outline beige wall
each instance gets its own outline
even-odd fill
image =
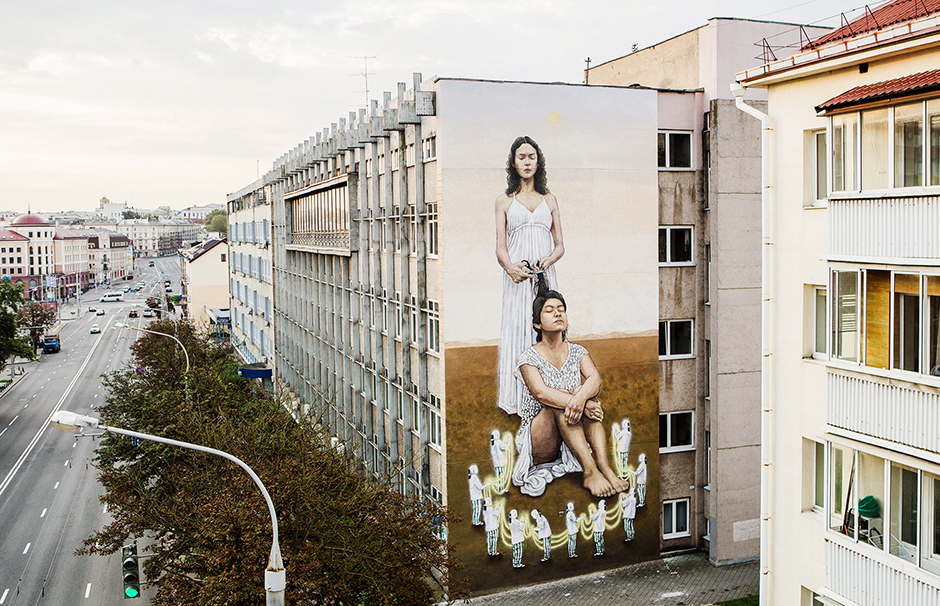
[[[209,320],[206,308],[229,308],[227,245],[223,243],[215,246],[192,262],[188,263],[186,269],[186,276],[189,314],[194,323],[204,326],[208,324]],[[224,262],[222,255],[226,255]]]

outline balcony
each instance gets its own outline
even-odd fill
[[[829,368],[827,376],[827,404],[826,415],[828,424],[862,434],[940,454],[940,389],[930,386],[833,368]]]
[[[830,199],[828,203],[829,235],[829,258],[835,260],[892,259],[916,260],[925,265],[936,265],[940,259],[940,238],[936,229],[940,222],[940,195],[917,197]]]
[[[868,555],[860,548],[845,544],[838,540],[825,540],[826,587],[860,606],[883,604],[940,606],[940,578],[915,569],[911,570],[902,560],[896,559],[897,566],[892,565],[891,560],[882,558],[877,552]]]

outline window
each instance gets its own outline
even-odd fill
[[[705,445],[705,485],[704,489],[710,489],[711,469],[711,436],[710,431],[706,430],[704,433]]]
[[[927,104],[928,142],[929,156],[930,176],[929,185],[933,186],[940,185],[940,99],[927,100]]]
[[[828,180],[827,167],[828,161],[827,140],[825,130],[813,132],[813,180],[814,202],[818,204],[825,201],[828,197]]]
[[[825,443],[813,442],[813,493],[812,510],[822,512],[825,506]]]
[[[659,414],[660,426],[660,453],[694,450],[693,438],[694,416],[693,411]]]
[[[894,327],[893,368],[917,372],[920,366],[919,358],[920,348],[920,279],[919,275],[903,274],[894,274],[894,286],[893,290],[894,302]]]
[[[663,501],[663,539],[672,539],[690,536],[689,527],[689,499]]]
[[[434,446],[441,447],[442,443],[441,436],[441,417],[439,411],[433,407],[429,407],[428,410],[429,414],[428,435],[429,444]]]
[[[888,187],[889,154],[888,135],[888,109],[878,109],[861,112],[861,188],[865,190],[878,189],[884,189]]]
[[[847,529],[846,525],[849,521],[846,508],[852,508],[853,497],[856,487],[854,480],[855,465],[854,461],[855,451],[850,448],[832,444],[830,450],[830,483],[829,494],[830,498],[829,513],[829,525],[832,530],[854,536],[854,529]]]
[[[706,266],[705,281],[705,305],[711,305],[712,274],[712,253],[710,245],[705,245],[705,255],[707,267]]]
[[[856,191],[856,165],[858,126],[858,114],[851,114],[832,116],[832,172],[833,178],[832,191]]]
[[[659,227],[659,265],[693,265],[692,248],[692,227]]]
[[[705,399],[710,400],[710,392],[711,382],[710,377],[711,373],[712,359],[711,340],[705,340],[705,360],[704,377]]]
[[[226,262],[226,254],[222,253],[224,254],[221,254],[221,262]]]
[[[691,132],[658,132],[658,167],[670,169],[682,168],[688,169],[692,167]]]
[[[439,221],[438,212],[438,207],[437,203],[431,203],[427,205],[426,240],[426,253],[428,257],[436,257],[438,254]]]
[[[427,339],[427,349],[432,352],[440,353],[440,302],[428,299],[428,306]]]
[[[923,133],[923,103],[916,103],[894,107],[894,167],[895,171],[894,178],[895,187],[908,187],[921,186],[923,182],[923,154],[924,148]]]
[[[833,308],[832,349],[834,357],[848,361],[857,361],[858,291],[858,272],[833,271],[833,287],[834,297],[832,303]]]
[[[918,492],[918,471],[895,464],[891,465],[891,525],[889,553],[914,562],[917,562],[918,536],[918,504],[920,500]]]
[[[692,349],[693,320],[669,320],[659,322],[659,359],[666,359],[689,358],[694,357]]]
[[[819,359],[826,359],[828,351],[827,346],[827,311],[828,307],[826,289],[821,287],[813,288],[813,326],[814,330],[813,339],[813,357]]]

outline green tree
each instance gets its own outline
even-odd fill
[[[29,330],[30,340],[35,348],[38,344],[41,336],[45,331],[45,329],[55,324],[56,320],[56,311],[51,308],[43,306],[40,302],[35,301],[31,301],[19,307],[16,318],[16,324],[18,328]]]
[[[17,313],[25,302],[23,294],[24,290],[23,283],[14,283],[8,280],[1,280],[0,285],[0,364],[5,364],[6,360],[13,355],[31,360],[35,358],[35,352],[28,339],[19,334],[17,319]]]
[[[220,209],[216,209],[207,214],[205,220],[206,229],[210,232],[220,232],[222,237],[226,237],[227,233],[227,214],[225,210]]]
[[[122,211],[122,219],[137,219],[144,218],[140,214],[134,211],[130,210]]]
[[[287,604],[430,604],[437,600],[429,580],[432,569],[443,571],[445,583],[456,564],[439,535],[449,519],[447,510],[430,501],[403,496],[356,472],[316,425],[297,421],[255,382],[237,377],[237,363],[220,346],[185,322],[156,321],[149,328],[178,337],[189,353],[192,370],[184,375],[185,363],[175,340],[147,333],[132,345],[134,370],[112,372],[104,380],[111,393],[101,414],[106,424],[201,444],[233,453],[254,469],[270,492],[279,516],[280,544],[288,574]],[[143,565],[146,576],[157,589],[153,604],[245,605],[263,603],[263,571],[271,545],[270,524],[264,499],[245,472],[222,458],[145,441],[138,443],[117,435],[104,436],[95,461],[114,522],[87,539],[80,553],[113,554],[132,537],[148,536],[154,539]]]

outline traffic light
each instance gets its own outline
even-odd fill
[[[122,547],[122,568],[124,595],[124,599],[136,598],[140,598],[140,572],[136,544],[132,544]]]

